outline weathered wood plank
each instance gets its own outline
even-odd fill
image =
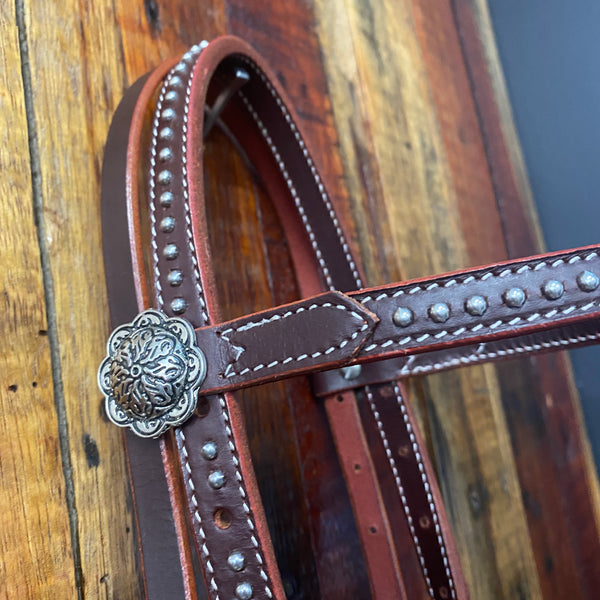
[[[123,73],[118,32],[113,26],[109,6],[66,2],[59,5],[27,2],[25,10],[32,78],[32,93],[39,145],[42,216],[46,236],[42,242],[49,257],[49,268],[54,287],[54,307],[59,345],[59,368],[56,372],[65,405],[77,520],[78,551],[83,577],[81,593],[85,596],[134,598],[140,594],[135,564],[133,525],[120,432],[112,431],[101,417],[100,396],[96,388],[94,371],[101,357],[108,325],[101,250],[98,182],[102,149],[110,116],[120,96]],[[95,51],[110,47],[110,52]]]
[[[154,3],[91,3],[65,2],[55,6],[40,2],[26,3],[26,20],[29,33],[34,103],[39,130],[42,190],[50,267],[54,283],[61,370],[76,498],[84,597],[139,598],[141,593],[136,564],[134,532],[121,433],[105,422],[94,374],[102,355],[109,327],[101,249],[99,176],[103,146],[110,119],[127,85],[164,59],[198,41],[202,30],[211,35],[218,33],[219,10],[175,2],[160,8]]]
[[[2,226],[0,230],[0,280],[2,284],[0,334],[0,371],[3,377],[0,392],[0,564],[0,596],[4,598],[76,598],[74,557],[72,552],[65,483],[59,443],[58,422],[55,409],[49,340],[47,330],[41,260],[36,232],[24,94],[15,7],[11,2],[0,5],[0,34],[3,41],[0,50],[0,194],[2,200]]]
[[[241,34],[271,61],[306,125],[308,138],[341,210],[353,216],[350,233],[363,258],[369,282],[373,284],[486,262],[539,249],[540,238],[484,0],[370,2],[268,2],[260,6],[238,0],[214,0],[200,4],[185,2],[46,3],[34,0],[23,2],[32,81],[32,97],[40,165],[41,242],[53,288],[48,309],[56,318],[57,358],[53,382],[45,320],[39,251],[30,200],[32,195],[19,50],[12,5],[1,7],[3,141],[0,150],[3,201],[0,246],[5,308],[0,351],[5,378],[0,390],[2,495],[0,597],[76,597],[76,573],[81,572],[83,597],[136,598],[141,597],[133,523],[121,435],[104,421],[94,375],[109,329],[101,253],[99,177],[102,149],[110,118],[125,87],[144,72],[201,39],[228,32]],[[411,384],[457,536],[474,598],[594,597],[597,586],[599,493],[565,359],[554,357],[416,379]],[[293,444],[285,446],[299,426],[291,422],[306,391],[299,382],[274,386],[266,413],[253,391],[243,396],[256,466],[288,593],[296,597],[334,597],[347,583],[356,596],[369,595],[353,537],[328,566],[316,564],[313,554],[338,538],[315,540],[313,524],[327,532],[326,513],[310,510],[299,500],[281,512],[287,493],[300,498],[303,481],[324,467],[313,460],[302,463]],[[219,252],[228,273],[242,256],[253,264],[252,271],[221,284],[232,315],[293,298],[291,272],[274,213],[239,160],[215,150],[209,163],[215,194],[228,201],[214,207],[211,219],[227,221]],[[74,505],[75,535],[70,532],[58,430],[62,404]],[[54,405],[53,388],[58,391],[59,419]]]

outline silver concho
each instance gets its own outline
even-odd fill
[[[107,343],[107,356],[100,366],[98,373],[98,384],[105,397],[106,412],[111,421],[120,427],[130,427],[133,432],[142,437],[157,437],[170,427],[180,425],[190,417],[196,407],[197,393],[206,376],[206,360],[196,341],[194,330],[188,322],[180,318],[170,318],[156,310],[150,309],[141,313],[130,323],[122,325],[113,331]]]

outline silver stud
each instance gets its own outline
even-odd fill
[[[187,62],[191,61],[193,57],[191,52],[189,51],[185,53],[184,53],[182,57],[182,60]]]
[[[250,600],[253,596],[253,591],[250,583],[246,582],[242,582],[236,586],[235,593],[236,597],[240,600]]]
[[[362,369],[361,365],[354,365],[341,368],[342,375],[345,380],[353,380],[359,377],[361,373]]]
[[[208,482],[210,486],[214,489],[220,489],[224,486],[226,482],[226,478],[223,472],[219,470],[217,470],[210,473],[208,477]]]
[[[163,110],[161,114],[161,118],[166,121],[173,121],[176,117],[176,113],[174,109],[170,108],[167,108]]]
[[[162,219],[160,223],[160,227],[161,231],[165,233],[169,233],[173,231],[175,228],[176,222],[175,218],[171,216],[167,216]]]
[[[177,269],[174,269],[169,272],[168,277],[168,282],[172,287],[176,287],[180,285],[183,281],[183,274],[181,270]]]
[[[586,270],[579,274],[576,279],[578,287],[585,292],[591,292],[597,289],[600,284],[600,280],[597,275],[590,271]]]
[[[169,90],[165,95],[165,101],[169,103],[173,103],[177,101],[179,96],[177,91],[173,90]]]
[[[184,313],[187,308],[187,302],[182,298],[176,298],[171,301],[170,306],[174,314],[180,314]]]
[[[163,254],[166,259],[169,260],[173,260],[177,258],[179,253],[179,250],[176,244],[167,244],[163,250]]]
[[[407,327],[414,322],[414,317],[413,313],[409,308],[403,307],[397,308],[392,317],[392,320],[395,325],[399,327]]]
[[[545,298],[549,300],[556,300],[563,296],[564,290],[564,285],[560,281],[556,280],[550,280],[545,283],[542,287],[542,293]]]
[[[211,441],[205,443],[201,448],[200,453],[203,458],[207,460],[212,460],[216,458],[218,452],[216,444]]]
[[[472,316],[482,316],[486,311],[488,307],[487,301],[483,296],[476,295],[467,299],[465,304],[465,308],[468,314]]]
[[[439,323],[444,323],[449,319],[450,315],[450,307],[445,303],[435,303],[429,307],[428,312],[429,316],[434,322]]]
[[[199,45],[193,45],[190,50],[191,53],[195,55],[197,55],[200,51],[201,49]]]
[[[169,127],[165,127],[160,130],[159,135],[159,139],[167,141],[172,140],[174,136],[174,134],[173,130]]]
[[[167,147],[162,149],[159,153],[159,160],[162,162],[166,162],[172,160],[173,156],[172,152],[170,148]]]
[[[503,296],[504,301],[507,306],[511,308],[518,308],[522,307],[526,299],[526,295],[524,290],[518,287],[514,287],[506,291]]]
[[[172,193],[170,192],[166,192],[162,193],[159,200],[162,207],[166,208],[170,207],[173,201],[174,197]]]
[[[245,565],[245,559],[242,553],[237,551],[231,553],[228,557],[227,562],[228,566],[234,571],[238,572],[244,569]]]
[[[178,87],[182,85],[182,81],[180,77],[176,75],[172,76],[168,82],[168,85],[173,88]]]
[[[206,40],[202,40],[199,45],[200,47],[200,49],[205,49],[209,44],[210,43]]]
[[[178,73],[183,74],[187,73],[187,65],[183,61],[179,63],[178,63],[174,69],[174,71]]]
[[[158,182],[162,185],[166,185],[170,183],[171,182],[173,177],[171,172],[167,170],[164,170],[159,173],[157,178]]]

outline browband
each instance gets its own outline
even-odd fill
[[[424,588],[432,599],[469,598],[433,473],[399,379],[407,376],[512,356],[593,343],[600,334],[600,259],[597,246],[517,260],[398,284],[367,288],[317,168],[313,163],[289,100],[261,58],[244,42],[227,36],[191,49],[181,60],[167,63],[131,87],[118,109],[109,133],[103,169],[103,227],[111,242],[104,245],[112,320],[115,326],[98,376],[110,420],[144,437],[160,437],[160,445],[128,434],[127,443],[147,597],[196,597],[199,564],[211,598],[285,598],[245,438],[243,419],[232,392],[245,386],[310,373],[314,392],[324,403],[355,516],[374,598],[409,598],[398,555],[407,535],[421,568]],[[231,133],[260,176],[275,205],[288,242],[303,300],[222,323],[209,246],[203,180],[203,138],[215,123]],[[143,232],[138,179],[145,151],[148,157],[149,243]],[[156,101],[149,148],[142,148],[144,118],[151,102]],[[399,514],[406,518],[406,534],[398,524]],[[144,247],[151,249],[147,265]]]

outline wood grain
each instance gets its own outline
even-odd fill
[[[75,570],[59,441],[58,422],[53,399],[50,347],[47,329],[42,271],[32,199],[33,195],[27,136],[28,131],[21,74],[21,61],[14,7],[3,3],[0,7],[0,32],[3,41],[0,51],[0,172],[0,195],[2,199],[2,226],[0,230],[0,278],[2,282],[1,307],[3,317],[0,326],[0,370],[2,377],[0,398],[0,596],[8,598],[76,598]]]
[[[347,219],[350,239],[360,253],[370,285],[536,252],[542,242],[484,0],[335,0],[250,3],[241,0],[104,2],[18,0],[0,5],[2,141],[0,145],[1,191],[0,263],[4,317],[1,330],[0,443],[0,598],[140,598],[140,577],[121,433],[105,421],[94,377],[109,329],[101,249],[99,178],[102,150],[110,118],[126,86],[155,65],[202,39],[229,32],[241,35],[265,55],[292,98],[307,131],[308,142],[333,192],[333,201]],[[413,403],[428,441],[474,598],[595,598],[600,581],[600,494],[566,358],[555,356],[468,369],[411,380]],[[323,421],[302,380],[271,387],[267,411],[262,398],[250,390],[243,397],[257,473],[289,598],[369,597],[368,584],[339,470],[325,427],[317,443],[310,428]],[[294,299],[292,270],[273,208],[247,170],[217,133],[209,144],[209,185],[221,202],[211,208],[221,269],[242,275],[221,281],[221,293],[231,315]],[[334,488],[336,501],[317,508],[302,501],[307,488],[316,499]],[[420,598],[424,590],[413,576],[415,595]]]

